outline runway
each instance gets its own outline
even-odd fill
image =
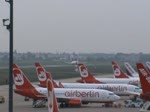
[[[123,105],[122,101],[119,101],[115,103],[122,103],[122,107],[120,108],[111,107],[110,109],[110,107],[108,108],[102,107],[102,104],[98,103],[94,103],[86,105],[82,105],[82,107],[74,108],[59,108],[60,112],[138,112],[140,108],[125,108]],[[14,96],[13,99],[13,106],[14,112],[47,112],[47,107],[41,108],[32,108],[32,103],[31,99],[30,101],[24,101],[24,97],[21,96],[14,93],[13,96]],[[0,112],[8,112],[8,85],[2,85],[4,86],[0,86],[0,95],[5,97],[5,103],[1,104],[0,105]],[[66,82],[75,82],[76,79],[80,79],[78,78],[73,78],[69,79],[63,79],[59,81]],[[99,77],[106,77],[106,75],[102,75],[100,76],[96,76]],[[107,75],[107,77],[111,77],[111,75]]]

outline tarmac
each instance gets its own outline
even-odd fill
[[[60,112],[137,112],[141,109],[139,108],[125,108],[123,102],[123,100],[119,100],[121,101],[117,101],[116,104],[121,104],[121,107],[106,107],[108,108],[101,106],[104,104],[98,103],[91,103],[87,105],[83,105],[80,107],[78,107],[60,108],[59,109]],[[32,100],[26,101],[24,101],[24,97],[16,94],[14,92],[13,95],[13,112],[47,112],[48,110],[47,106],[42,108],[32,108]],[[9,91],[8,85],[3,85],[1,86],[0,87],[0,96],[4,96],[5,98],[5,103],[0,103],[0,112],[8,112],[8,103],[9,99],[8,94],[8,89]],[[63,79],[58,81],[67,82],[75,82],[76,79],[80,79],[78,78],[73,78],[69,79]],[[98,75],[100,76],[95,76],[98,77],[106,77],[106,75]],[[111,77],[113,75],[107,75],[107,77]]]

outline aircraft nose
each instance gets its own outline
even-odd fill
[[[116,101],[120,99],[121,98],[117,95],[114,95],[114,100],[116,100]]]
[[[135,90],[135,92],[140,93],[142,93],[142,89],[137,89],[139,90]]]
[[[140,90],[137,92],[142,93],[142,89],[138,89]]]

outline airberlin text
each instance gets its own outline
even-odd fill
[[[127,91],[127,87],[125,86],[118,86],[114,87],[116,86],[112,86],[106,85],[107,86],[101,85],[103,86],[98,86],[97,89],[104,89],[112,91]]]
[[[99,92],[91,91],[85,92],[81,92],[77,90],[73,91],[66,91],[65,94],[66,97],[100,97]]]

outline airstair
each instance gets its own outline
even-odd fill
[[[143,106],[139,111],[140,112],[150,112],[150,101],[146,101]]]
[[[33,102],[32,107],[35,108],[40,108],[45,107],[46,101],[47,103],[46,99],[42,99],[44,100],[33,100]]]

